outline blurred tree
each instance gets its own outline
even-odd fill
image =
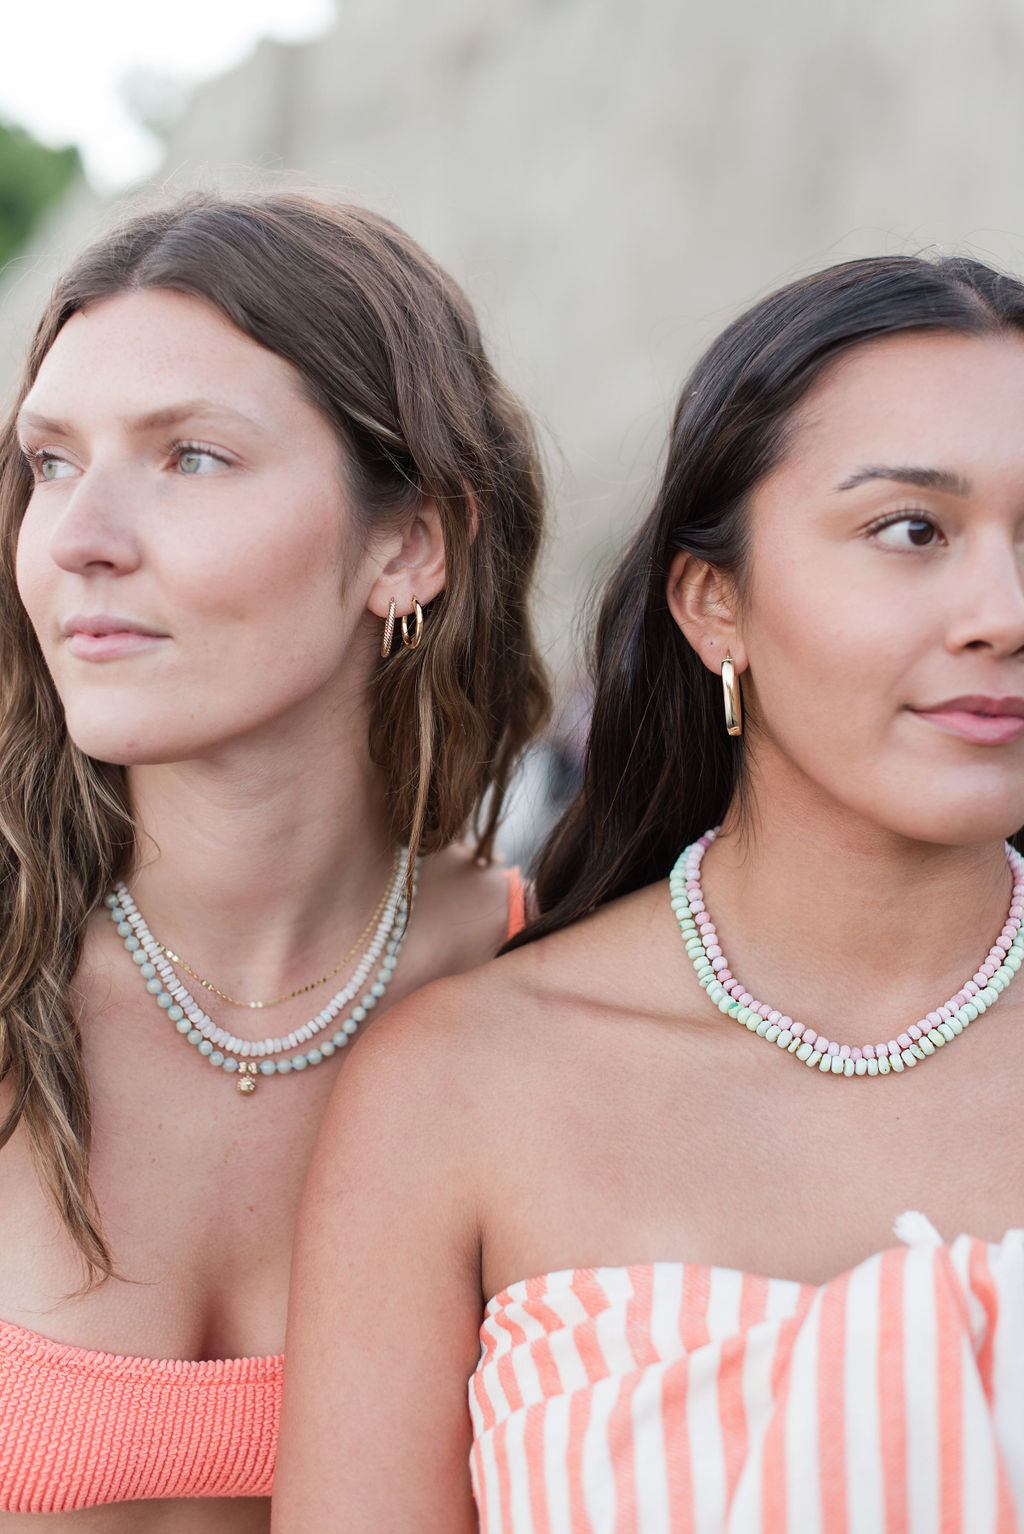
[[[52,149],[42,144],[21,128],[0,123],[0,267],[4,266],[23,245],[41,214],[64,190],[82,168],[77,148]]]

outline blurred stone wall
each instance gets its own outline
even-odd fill
[[[239,69],[199,90],[170,139],[159,185],[252,183],[249,167],[340,187],[398,219],[461,279],[481,309],[499,363],[540,417],[547,434],[558,521],[545,574],[544,623],[555,661],[567,660],[577,605],[649,494],[672,397],[699,348],[744,304],[782,280],[845,256],[895,250],[968,249],[1018,269],[1024,247],[1024,7],[1014,0],[911,0],[730,0],[430,0],[343,0],[332,33],[300,48],[264,43]],[[81,189],[0,288],[0,348],[12,359],[57,264],[113,211]]]

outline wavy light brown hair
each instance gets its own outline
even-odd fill
[[[289,193],[241,198],[202,195],[137,215],[86,251],[59,281],[33,340],[17,399],[0,443],[0,1076],[13,1087],[13,1104],[0,1126],[0,1148],[23,1122],[41,1175],[94,1279],[114,1271],[89,1186],[90,1113],[72,992],[86,920],[116,879],[131,874],[136,842],[123,769],[85,757],[66,734],[63,709],[15,586],[15,545],[33,482],[15,436],[14,418],[57,334],[74,313],[118,294],[145,289],[169,290],[205,300],[248,336],[290,363],[336,432],[348,467],[353,514],[365,536],[429,496],[440,510],[447,564],[447,587],[428,607],[421,646],[380,662],[375,676],[369,747],[387,782],[392,837],[415,852],[436,852],[473,827],[478,855],[489,859],[504,795],[516,758],[546,718],[549,691],[530,631],[526,597],[542,531],[543,481],[530,420],[490,367],[472,309],[458,286],[398,227],[366,210]]]

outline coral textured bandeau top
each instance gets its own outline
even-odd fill
[[[268,1497],[271,1492],[279,1424],[283,1355],[203,1361],[125,1357],[54,1342],[18,1326],[0,1321],[0,1512],[61,1512],[132,1500],[203,1497]],[[509,938],[524,925],[524,889],[517,869],[509,869]]]
[[[1024,1527],[1024,1230],[992,1245],[963,1235],[946,1247],[921,1215],[903,1215],[896,1231],[909,1245],[878,1254],[821,1286],[681,1263],[569,1270],[513,1284],[488,1304],[481,1331],[482,1356],[469,1388],[474,1437],[470,1463],[482,1534],[1012,1534]]]
[[[270,1496],[280,1408],[283,1358],[279,1356],[205,1361],[165,1360],[119,1356],[53,1342],[16,1326],[0,1322],[0,1511],[29,1513],[70,1511],[109,1503],[154,1498]]]

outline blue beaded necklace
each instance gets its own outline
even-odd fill
[[[348,982],[315,1017],[283,1037],[251,1041],[239,1039],[216,1025],[186,988],[152,934],[124,884],[119,882],[104,901],[116,930],[132,958],[149,994],[174,1025],[178,1033],[215,1067],[236,1078],[239,1092],[247,1096],[255,1092],[260,1076],[284,1075],[315,1066],[346,1046],[361,1024],[382,999],[395,969],[407,929],[418,882],[419,860],[413,869],[412,898],[406,902],[405,889],[409,860],[405,850],[396,863],[395,873],[381,919],[367,949]],[[360,999],[329,1038],[319,1039],[363,986],[379,959],[376,975]],[[300,1046],[317,1037],[318,1043],[304,1051]]]

